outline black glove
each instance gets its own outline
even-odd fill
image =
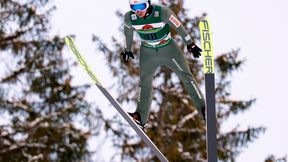
[[[199,53],[203,51],[193,42],[192,44],[188,45],[187,46],[188,51],[193,54],[194,59],[195,58],[199,58],[200,55],[201,57],[201,53]]]
[[[130,57],[133,59],[134,59],[134,56],[132,52],[130,51],[123,51],[123,53],[122,51],[120,55],[121,61],[123,61],[127,63]]]

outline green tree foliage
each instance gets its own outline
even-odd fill
[[[271,155],[264,161],[267,162],[287,162],[288,160],[287,161],[287,156],[281,158],[277,158],[273,155]]]
[[[178,162],[191,161],[197,162],[206,159],[206,149],[205,130],[198,114],[196,116],[196,111],[187,92],[175,74],[167,68],[161,66],[155,75],[153,85],[154,94],[153,101],[149,118],[149,126],[147,134],[169,160]],[[243,129],[236,126],[228,132],[221,132],[221,127],[228,117],[244,112],[250,109],[255,102],[254,98],[247,100],[232,98],[230,90],[232,74],[243,66],[244,60],[238,57],[240,50],[236,49],[220,54],[216,54],[215,62],[216,70],[216,106],[218,123],[217,123],[218,155],[220,161],[234,161],[241,151],[257,138],[266,130],[262,127],[251,127]],[[100,40],[97,36],[93,36],[96,46],[104,53],[107,58],[107,65],[111,70],[114,76],[118,78],[118,83],[114,85],[121,95],[117,98],[120,103],[129,103],[133,106],[136,106],[138,94],[139,76],[139,65],[138,58],[140,44],[139,37],[136,37],[133,46],[133,50],[136,55],[136,59],[130,61],[126,64],[120,62],[119,55],[123,48],[123,40],[118,40],[113,37],[112,40],[114,46],[112,50]],[[117,118],[106,122],[106,130],[113,140],[115,147],[119,148],[119,153],[123,161],[129,161],[133,160],[140,161],[158,161],[157,159],[136,135],[127,130],[127,125]],[[177,0],[175,1],[168,1],[167,5],[171,8],[180,19],[187,30],[192,36],[194,40],[199,44],[199,35],[198,24],[200,19],[206,16],[205,14],[193,18],[187,15],[187,11],[183,6],[183,0]],[[203,89],[204,77],[201,61],[188,54],[186,56],[191,71]],[[173,31],[172,34],[175,39],[186,54],[187,52],[186,47],[178,34]],[[118,16],[123,20],[123,13],[117,12]],[[123,32],[123,26],[119,29]]]
[[[80,86],[71,86],[72,77],[69,73],[69,68],[75,64],[63,59],[62,52],[64,44],[64,40],[58,36],[49,36],[49,20],[51,13],[55,8],[50,4],[48,0],[26,0],[22,1],[14,0],[0,0],[0,57],[1,61],[0,90],[0,161],[4,162],[39,161],[47,162],[50,161],[75,161],[88,160],[90,153],[87,149],[87,140],[90,135],[97,134],[99,130],[93,128],[98,128],[101,115],[97,108],[84,100],[85,95],[88,85]]]

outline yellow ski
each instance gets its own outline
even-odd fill
[[[89,67],[84,58],[80,53],[75,45],[74,41],[70,36],[66,36],[68,37],[65,37],[65,41],[68,46],[76,57],[78,61],[83,68],[84,69],[95,84],[103,94],[110,102],[113,106],[128,123],[141,138],[145,143],[159,159],[162,162],[168,162],[168,160],[166,158],[159,150],[150,139],[143,131],[143,130],[139,128],[139,127],[129,115],[124,111],[120,105],[117,100],[115,100],[107,90],[103,87],[90,67]]]

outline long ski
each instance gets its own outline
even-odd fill
[[[74,41],[70,36],[66,36],[65,39],[65,41],[68,46],[76,57],[78,61],[83,68],[92,80],[93,82],[99,89],[103,94],[110,102],[113,106],[128,123],[141,138],[145,143],[152,151],[158,158],[161,162],[168,162],[168,160],[166,158],[159,150],[150,139],[143,131],[143,130],[139,128],[139,127],[127,113],[128,112],[125,112],[117,101],[111,95],[101,84],[92,70],[88,65],[76,47]]]
[[[204,65],[205,81],[206,105],[206,144],[207,148],[208,162],[217,162],[217,139],[216,134],[217,132],[216,125],[217,119],[216,121],[215,99],[215,88],[214,67],[214,57],[212,47],[212,37],[210,24],[208,19],[204,19],[199,22],[201,41],[204,60],[203,67]]]

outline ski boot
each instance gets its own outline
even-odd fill
[[[135,112],[133,113],[128,113],[133,119],[138,126],[144,131],[145,126],[146,125],[141,122],[141,117],[139,112]]]

